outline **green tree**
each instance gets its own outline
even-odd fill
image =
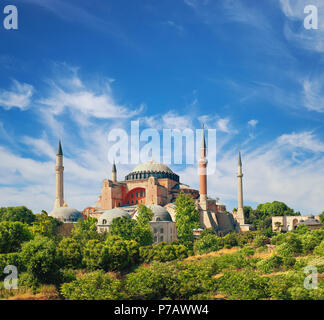
[[[28,224],[30,224],[35,221],[36,218],[32,211],[27,208],[24,206],[20,206],[16,207],[0,208],[0,221],[7,221],[20,222]]]
[[[48,216],[47,212],[43,210],[41,214],[37,214],[35,215],[36,219],[35,220],[32,224],[32,230],[35,235],[39,235],[52,238],[56,236],[56,231],[58,226],[62,225],[62,222],[52,217]]]
[[[207,253],[214,251],[218,251],[220,247],[219,242],[220,244],[219,237],[216,236],[218,235],[210,234],[206,234],[206,235],[202,237],[198,240],[194,242],[194,252],[198,254],[202,254]]]
[[[37,236],[35,239],[28,242],[23,243],[21,253],[21,259],[27,270],[35,279],[41,283],[50,283],[54,284],[59,282],[60,276],[57,256],[56,255],[56,246],[55,242],[51,239],[46,237]]]
[[[0,223],[0,253],[5,253],[14,252],[19,250],[23,242],[29,241],[33,238],[32,234],[26,224],[20,222],[4,221]]]
[[[103,269],[105,265],[106,267],[108,264],[108,250],[104,248],[104,244],[98,240],[89,240],[86,244],[83,249],[83,263],[87,268],[88,269],[94,271],[92,270]]]
[[[193,240],[194,238],[193,233],[193,229],[196,229],[200,227],[200,218],[199,213],[196,208],[193,200],[190,196],[180,193],[177,198],[175,204],[176,218],[176,222],[177,234],[180,242],[188,246],[192,246]]]
[[[129,266],[131,261],[128,249],[127,242],[118,237],[114,236],[109,236],[105,243],[104,250],[107,250],[108,256],[108,264],[103,266],[106,271],[107,270],[122,270]]]
[[[320,221],[324,226],[324,211],[319,215]]]
[[[112,220],[109,233],[112,235],[117,236],[125,240],[129,240],[134,239],[134,232],[136,225],[136,220],[132,219],[130,219],[127,217],[120,217]]]
[[[154,215],[151,209],[141,204],[138,207],[138,212],[136,220],[136,225],[134,231],[134,236],[135,234],[134,240],[139,243],[140,246],[143,246],[152,244],[153,240],[153,234],[151,230],[150,222],[151,222]]]
[[[79,241],[83,243],[87,242],[89,240],[96,240],[103,239],[104,235],[98,233],[97,230],[97,219],[90,217],[88,217],[88,218],[84,220],[80,219],[78,221],[72,230],[72,237]]]
[[[324,256],[324,240],[317,246],[316,246],[314,250],[314,254],[318,255],[319,256]]]
[[[77,269],[81,267],[82,259],[82,257],[81,246],[79,242],[73,238],[70,238],[66,237],[68,238],[63,238],[60,242],[57,248],[57,255],[59,262],[60,266],[64,268],[70,268]]]
[[[289,208],[285,203],[277,201],[273,201],[272,203],[267,202],[269,203],[259,204],[257,207],[256,211],[258,211],[262,213],[266,216],[271,216],[269,217],[276,216],[289,216],[300,215],[299,211],[295,213],[293,209]]]
[[[85,275],[76,280],[69,283],[66,283],[61,286],[61,292],[65,299],[70,300],[114,300],[123,299],[124,295],[122,292],[122,285],[121,281],[110,276],[105,274],[103,271],[97,271]]]
[[[112,223],[110,227],[110,234],[117,236],[125,240],[133,240],[137,242],[141,246],[150,245],[153,241],[153,236],[150,225],[150,221],[152,220],[154,214],[151,210],[145,206],[140,204],[138,207],[138,211],[137,215],[136,220],[124,217],[113,219]]]

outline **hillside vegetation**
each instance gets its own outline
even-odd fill
[[[183,241],[168,244],[150,245],[145,244],[151,237],[148,232],[146,219],[141,219],[141,225],[131,225],[134,231],[135,241],[127,230],[128,221],[123,226],[123,220],[115,221],[120,228],[111,233],[97,234],[96,229],[96,219],[89,219],[77,222],[70,237],[59,237],[55,231],[59,223],[44,212],[23,223],[19,214],[16,219],[0,221],[0,271],[8,265],[17,266],[19,273],[19,290],[5,290],[3,281],[7,275],[0,273],[0,299],[69,299],[74,300],[109,299],[251,299],[317,300],[324,298],[324,229],[312,230],[305,226],[299,226],[294,232],[273,234],[266,230],[243,233],[232,233],[220,238],[212,230],[205,230],[199,240],[192,240],[187,232],[183,229]],[[304,289],[304,282],[306,275],[303,269],[307,266],[316,266],[318,274],[318,289]]]

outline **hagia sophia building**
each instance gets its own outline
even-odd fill
[[[70,207],[64,202],[63,163],[63,155],[61,141],[59,144],[56,159],[56,198],[53,211],[49,215],[58,219],[67,224],[72,224],[81,218],[93,217],[97,218],[97,232],[109,231],[113,218],[124,217],[136,219],[138,203],[145,205],[153,211],[154,215],[150,223],[154,238],[154,244],[164,241],[169,243],[177,238],[175,223],[176,219],[175,201],[180,192],[192,197],[200,216],[201,229],[192,231],[198,235],[203,229],[212,228],[221,236],[233,231],[249,231],[251,226],[244,223],[242,176],[242,165],[240,152],[239,152],[238,175],[238,210],[232,213],[228,213],[224,204],[207,196],[207,168],[208,162],[206,156],[207,150],[204,131],[203,129],[199,163],[200,191],[196,190],[180,182],[180,177],[164,164],[152,160],[137,166],[127,175],[123,181],[117,181],[117,167],[113,163],[111,180],[104,179],[99,197],[95,204],[84,209],[81,213],[77,210]]]

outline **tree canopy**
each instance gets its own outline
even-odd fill
[[[190,196],[180,193],[177,198],[175,203],[176,217],[176,222],[177,234],[180,242],[186,245],[191,245],[194,238],[193,233],[193,229],[196,229],[200,227],[200,217],[199,213],[196,208],[193,200]]]
[[[28,224],[32,224],[32,222],[34,222],[36,218],[32,211],[27,208],[24,206],[20,206],[16,207],[9,207],[5,208],[5,207],[0,208],[0,221],[15,221],[24,223]]]

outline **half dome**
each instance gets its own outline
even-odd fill
[[[171,216],[167,210],[163,207],[159,205],[151,204],[153,205],[147,205],[148,208],[151,209],[154,214],[152,221],[155,222],[163,221],[172,222],[172,220]]]
[[[97,225],[104,226],[108,226],[112,224],[113,219],[118,218],[126,217],[127,218],[131,218],[129,214],[124,210],[120,208],[115,208],[113,209],[104,211],[99,218],[98,221]]]
[[[62,207],[56,208],[49,213],[49,217],[50,216],[59,220],[66,223],[74,223],[78,221],[79,219],[83,219],[83,217],[81,213],[77,210],[73,208],[66,206]]]

